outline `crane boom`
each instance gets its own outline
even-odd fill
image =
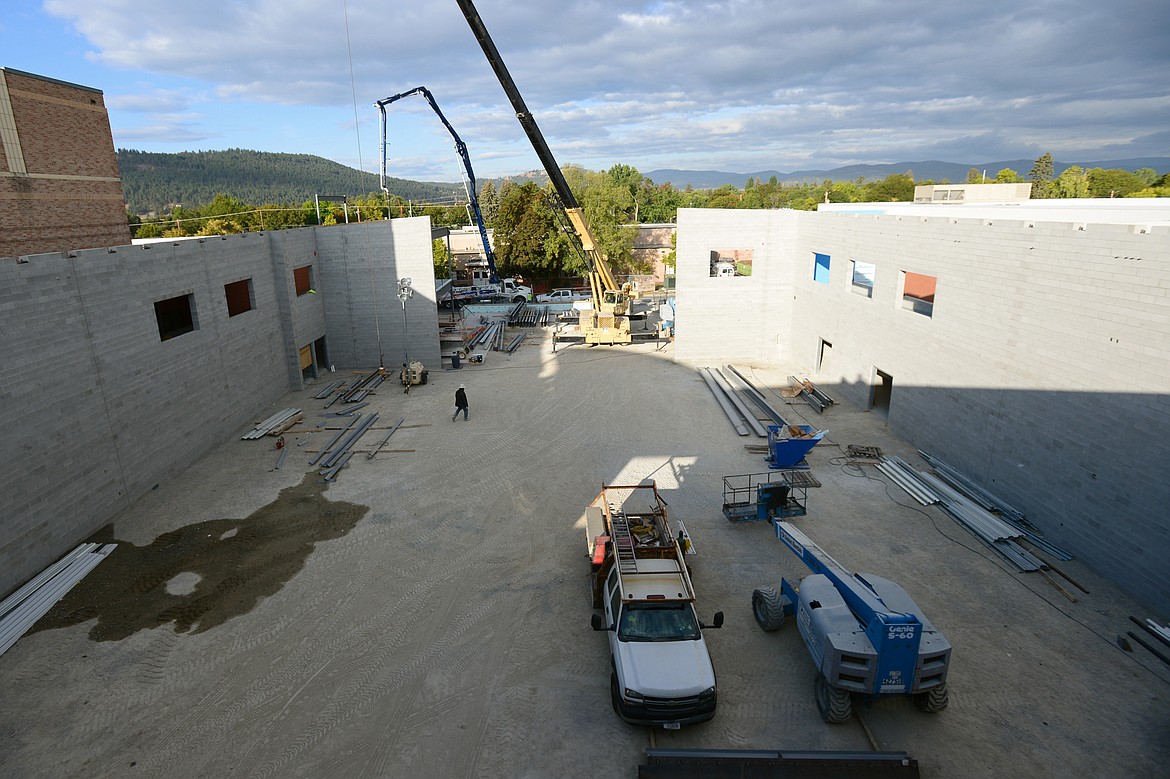
[[[442,112],[432,94],[425,86],[419,86],[412,89],[375,102],[381,114],[381,149],[380,186],[385,192],[387,136],[387,106],[401,99],[415,95],[422,95],[454,139],[456,151],[462,162],[468,182],[468,197],[483,244],[490,275],[489,280],[492,285],[500,284],[494,253],[488,237],[485,223],[478,200],[476,179],[466,145]]]
[[[619,314],[625,311],[625,295],[620,289],[592,234],[583,212],[567,183],[564,176],[477,11],[470,0],[456,0],[513,107],[517,118],[529,139],[557,194],[584,250],[588,265],[595,306],[599,308],[604,302],[613,313]]]

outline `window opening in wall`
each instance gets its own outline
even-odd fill
[[[901,274],[902,295],[901,299],[903,308],[928,317],[932,317],[937,283],[937,277],[904,271]]]
[[[880,370],[875,368],[875,378],[872,390],[871,410],[877,412],[883,417],[888,417],[892,396],[893,380],[892,376]]]
[[[312,265],[296,268],[293,271],[295,287],[297,296],[301,296],[315,291],[313,285]]]
[[[872,298],[873,292],[874,280],[876,269],[873,263],[858,261],[854,260],[852,263],[852,272],[851,276],[852,291],[856,293],[861,294],[868,298]]]
[[[251,278],[224,285],[225,295],[229,317],[233,317],[246,312],[255,308],[254,294]]]
[[[748,277],[752,276],[753,254],[753,249],[735,249],[733,250],[711,250],[710,255],[710,276],[719,278]]]
[[[823,284],[829,284],[829,278],[830,256],[825,254],[814,253],[814,258],[813,281]]]
[[[820,341],[816,372],[819,374],[826,374],[829,370],[831,365],[832,343],[822,339]]]
[[[193,293],[181,296],[154,302],[157,323],[161,341],[166,341],[197,329],[197,320],[195,314],[194,297]]]

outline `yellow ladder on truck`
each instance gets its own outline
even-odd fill
[[[612,535],[612,540],[616,554],[619,572],[623,574],[632,573],[637,573],[637,562],[634,547],[634,540],[630,532],[626,518],[623,514],[610,510],[610,520]]]

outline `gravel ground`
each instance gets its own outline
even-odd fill
[[[372,461],[359,453],[331,485],[320,484],[308,461],[331,432],[286,432],[289,455],[279,470],[274,440],[229,440],[174,481],[162,484],[102,533],[123,545],[32,632],[0,658],[0,775],[7,777],[535,777],[636,776],[647,746],[845,750],[905,750],[918,760],[924,777],[1161,777],[1170,758],[1170,670],[1141,648],[1126,654],[1115,643],[1145,611],[1076,561],[1059,564],[1088,594],[1057,577],[1070,598],[1039,574],[1018,574],[936,508],[923,509],[872,469],[848,467],[842,455],[847,443],[877,446],[916,462],[914,448],[890,435],[880,418],[840,402],[821,415],[770,396],[786,414],[830,431],[808,458],[822,487],[809,490],[809,512],[797,525],[844,566],[901,583],[953,645],[949,709],[929,716],[901,697],[855,706],[860,716],[837,727],[822,723],[813,700],[813,666],[794,628],[764,634],[751,618],[751,590],[808,573],[763,523],[727,523],[721,512],[721,476],[768,470],[730,426],[694,367],[672,363],[670,347],[553,348],[538,329],[514,355],[490,353],[484,364],[430,373],[430,382],[407,393],[388,382],[370,399],[381,429],[405,422]],[[701,616],[724,610],[727,624],[707,634],[719,679],[720,709],[712,722],[673,732],[626,725],[610,709],[606,639],[592,630],[582,510],[605,483],[626,483],[654,478],[674,517],[685,520],[698,552],[692,564]],[[338,373],[257,412],[259,420],[289,405],[305,409],[305,427],[333,423],[314,394]],[[750,368],[756,383],[776,389],[796,367],[777,365]],[[472,419],[450,421],[457,384],[466,383]],[[382,438],[373,430],[358,447]]]

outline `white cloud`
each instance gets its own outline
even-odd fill
[[[850,0],[829,4],[795,4],[761,0],[585,0],[572,4],[530,0],[478,0],[477,9],[560,162],[603,168],[620,161],[646,168],[645,160],[734,160],[755,170],[885,160],[921,149],[945,150],[967,162],[980,150],[995,149],[1010,157],[1031,154],[1036,148],[1133,149],[1133,153],[1166,153],[1156,135],[1170,120],[1164,80],[1170,61],[1155,21],[1166,13],[1157,0],[1119,0],[1104,8],[1097,0],[986,0],[980,3]],[[219,0],[172,4],[162,13],[148,13],[130,0],[46,0],[45,11],[71,22],[92,46],[92,57],[106,67],[183,84],[112,93],[109,105],[128,112],[182,110],[185,90],[197,85],[203,113],[230,112],[233,106],[311,106],[337,112],[335,126],[352,121],[354,92],[365,123],[373,100],[422,84],[428,86],[477,159],[491,164],[480,176],[500,173],[504,162],[531,168],[533,158],[504,94],[454,2],[406,4],[384,0],[348,3],[348,21],[340,4],[306,0]],[[302,151],[337,157],[319,129],[306,135]]]

